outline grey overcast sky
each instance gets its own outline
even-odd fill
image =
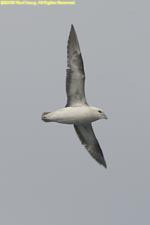
[[[118,0],[91,0],[78,0],[75,6],[43,6],[39,7],[27,6],[0,6],[0,140],[0,224],[5,225],[135,225],[149,225],[150,193],[150,91],[150,2],[145,0],[128,0],[124,1]],[[78,36],[83,57],[86,75],[86,95],[89,104],[102,108],[106,113],[109,119],[95,122],[93,126],[97,137],[102,147],[108,166],[107,171],[92,159],[80,143],[72,126],[52,123],[43,123],[40,118],[43,111],[51,111],[64,106],[66,102],[65,84],[66,64],[66,49],[68,36],[71,24],[74,24]]]

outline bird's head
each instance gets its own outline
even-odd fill
[[[95,111],[97,115],[98,118],[101,119],[108,119],[108,118],[105,113],[102,109],[96,107],[92,107]]]

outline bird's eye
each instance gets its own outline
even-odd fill
[[[99,110],[98,112],[101,113],[103,112]]]

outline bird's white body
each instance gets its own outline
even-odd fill
[[[104,117],[105,119],[106,115],[105,114],[101,114],[98,112],[98,108],[86,105],[82,105],[82,106],[71,107],[67,107],[59,109],[53,112],[51,112],[46,115],[46,119],[50,121],[48,122],[56,122],[66,124],[79,124],[90,123],[100,119]]]

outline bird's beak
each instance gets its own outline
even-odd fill
[[[101,114],[102,118],[103,119],[108,119],[108,118],[105,113],[103,113]]]

